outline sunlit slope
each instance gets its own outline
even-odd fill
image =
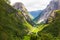
[[[54,20],[53,18],[53,20],[50,24],[49,22],[49,25],[45,27],[42,31],[38,32],[38,36],[39,35],[41,39],[48,40],[60,40],[60,10],[55,11],[56,14],[54,15],[56,16]]]
[[[0,40],[21,40],[22,39],[24,35],[26,35],[29,30],[31,30],[32,26],[26,21],[20,11],[19,12],[13,8],[5,2],[2,0],[0,2]]]

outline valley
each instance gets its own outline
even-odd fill
[[[47,8],[41,12],[41,15],[38,15],[34,20],[33,16],[30,15],[28,11],[25,7],[24,4],[20,3],[19,2],[14,5],[13,6],[9,4],[9,1],[5,0],[0,0],[0,40],[60,40],[60,13],[59,6],[60,8],[59,4],[57,8],[56,9],[55,4],[50,4],[52,3],[48,4],[51,6],[47,6]],[[59,2],[60,2],[59,0],[57,1],[58,0],[54,0],[50,2],[54,3]],[[50,8],[52,7],[52,8],[50,11],[49,8]],[[50,5],[54,5],[54,7],[53,7]],[[40,20],[45,19],[42,21]],[[17,5],[17,6],[16,7],[16,5]],[[21,8],[20,9],[20,7],[21,7]],[[39,11],[40,11],[40,10],[39,9]],[[36,12],[35,11],[35,13],[36,13]],[[41,21],[41,22],[40,23],[40,21]],[[39,23],[38,24],[38,22],[39,22]]]

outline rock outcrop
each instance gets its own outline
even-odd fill
[[[38,24],[42,23],[46,23],[46,22],[53,12],[55,10],[60,10],[60,0],[52,0],[49,4],[42,12],[37,18],[39,19],[35,20],[37,23]],[[53,15],[54,15],[54,14],[53,13]]]
[[[23,4],[24,3],[18,2],[16,3],[12,6],[16,9],[21,11],[23,16],[24,16],[27,21],[32,25],[36,24],[32,21],[32,20],[31,16]]]

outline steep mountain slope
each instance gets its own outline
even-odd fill
[[[56,16],[54,20],[53,18],[54,21],[50,23],[49,24],[49,25],[42,30],[43,31],[38,32],[38,34],[40,37],[40,39],[45,40],[60,40],[60,10],[58,10],[54,13],[56,13]]]
[[[21,11],[22,13],[22,14],[29,23],[34,26],[36,24],[32,21],[32,17],[27,10],[23,4],[24,3],[18,2],[16,3],[12,6],[16,9]]]
[[[22,14],[26,14],[24,16],[26,16],[26,17],[29,16],[30,19],[32,19],[32,16],[29,14],[28,10],[25,8],[24,4],[20,2],[17,2],[13,6],[16,9],[20,10],[22,12]],[[26,15],[27,15],[27,16]]]
[[[52,0],[47,7],[43,10],[41,14],[43,14],[41,17],[40,15],[36,18],[39,18],[35,21],[37,21],[37,24],[39,24],[43,22],[43,23],[47,23],[46,22],[52,11],[53,12],[55,10],[60,10],[60,0]]]
[[[29,16],[33,21],[34,17],[29,13],[28,14]]]
[[[31,31],[32,26],[26,21],[24,17],[20,11],[18,11],[5,2],[6,1],[0,0],[0,40],[22,40],[22,39],[24,36],[25,34],[26,36],[29,31],[30,29]]]

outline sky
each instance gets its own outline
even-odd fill
[[[45,9],[47,5],[48,5],[51,0],[10,0],[11,4],[12,5],[17,2],[22,2],[24,4],[28,11],[32,11],[41,10]]]

